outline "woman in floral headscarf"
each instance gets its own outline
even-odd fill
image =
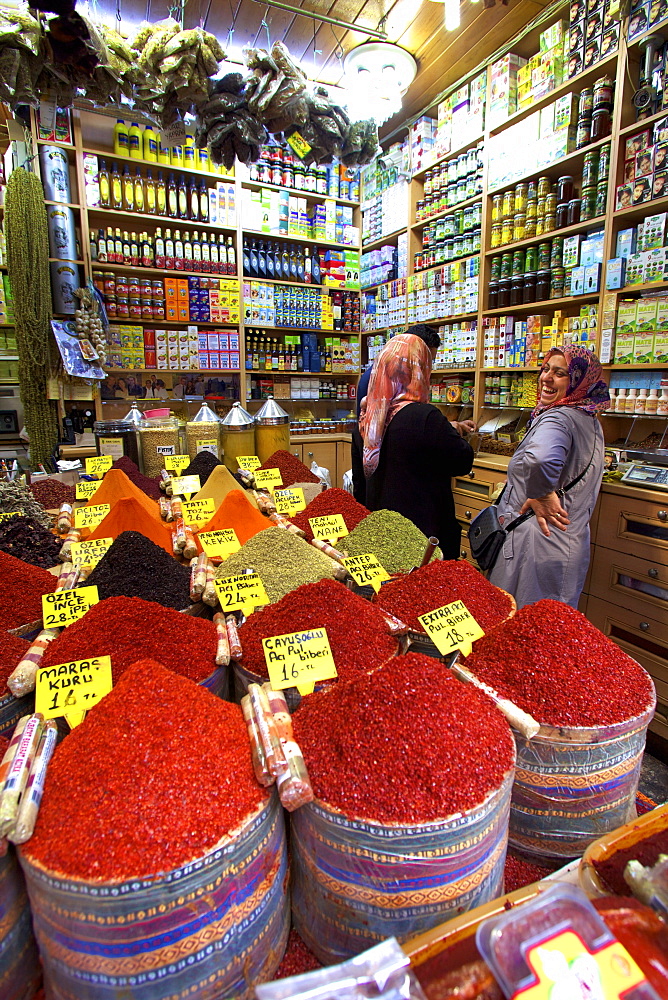
[[[437,408],[429,403],[429,383],[432,364],[430,350],[419,336],[407,333],[393,337],[378,356],[371,375],[367,394],[361,405],[359,428],[353,431],[352,456],[354,497],[371,510],[390,509],[406,516],[427,536],[437,536],[445,558],[459,558],[461,528],[456,519],[450,477],[467,473],[472,468],[473,452],[470,446]]]
[[[585,348],[569,346],[548,351],[539,375],[538,402],[527,425],[527,432],[509,463],[507,483],[499,504],[499,518],[505,525],[531,509],[535,515],[509,533],[489,577],[491,582],[514,595],[519,607],[546,598],[556,599],[577,607],[589,564],[589,524],[602,479],[604,456],[604,440],[597,413],[609,406],[608,387],[601,378],[601,366],[597,357]],[[564,494],[559,492],[582,473],[582,477],[573,488]]]

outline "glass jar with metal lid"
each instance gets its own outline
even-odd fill
[[[153,477],[158,476],[164,467],[164,460],[166,456],[179,454],[179,422],[177,418],[166,415],[164,416],[150,417],[144,416],[140,422],[139,429],[139,437],[141,449],[142,470],[146,476]]]
[[[185,423],[187,453],[192,461],[200,451],[208,451],[220,460],[222,453],[222,446],[221,437],[222,421],[208,404],[204,403],[196,415]]]
[[[238,469],[237,456],[257,455],[256,448],[255,421],[252,415],[243,408],[240,402],[236,401],[221,422],[220,433],[224,464],[232,472],[236,473]]]
[[[551,191],[551,182],[549,177],[545,176],[541,176],[538,180],[537,193],[538,199],[543,198],[548,195]]]
[[[271,395],[255,416],[255,433],[256,453],[262,464],[277,450],[289,450],[290,440],[289,416],[275,400]]]
[[[139,468],[139,455],[137,439],[137,426],[132,420],[123,419],[95,421],[93,428],[96,450],[98,455],[110,455],[114,461],[124,456],[130,458]]]

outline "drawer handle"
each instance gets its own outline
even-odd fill
[[[641,622],[639,628],[644,631],[648,631],[650,627],[649,623],[647,622]]]
[[[654,579],[658,578],[659,574],[659,573],[658,569],[654,568],[650,568],[648,571],[648,576]]]
[[[470,520],[472,516],[472,514],[470,510],[466,510],[465,513],[465,517]]]
[[[308,457],[313,457],[313,452],[308,452]]]
[[[657,514],[658,519],[662,521],[668,521],[668,511],[664,510],[659,510]]]
[[[475,473],[476,472],[472,471],[468,473],[468,478],[470,479],[474,479],[475,477]]]

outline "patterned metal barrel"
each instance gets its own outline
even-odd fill
[[[226,997],[250,998],[254,981],[272,978],[282,958],[289,930],[288,867],[283,813],[275,793],[210,852],[186,865],[156,877],[119,882],[72,880],[57,876],[21,855],[49,1000],[210,1000]]]
[[[567,859],[581,856],[591,842],[635,818],[635,800],[648,727],[654,713],[656,701],[655,697],[643,714],[615,725],[597,728],[557,728],[542,726],[535,737],[528,740],[516,733],[517,762],[510,817],[510,845],[524,855],[539,862],[561,866]]]
[[[376,942],[392,935],[402,941],[494,898],[502,892],[513,771],[477,808],[438,821],[413,826],[389,825],[353,819],[318,800],[296,811],[291,818],[292,902],[294,926],[307,945],[324,964],[337,963],[364,950]]]
[[[0,735],[9,737],[20,718],[27,714],[32,714],[34,710],[35,699],[34,692],[32,692],[19,698],[14,697],[9,692],[0,699]]]
[[[8,852],[0,861],[0,997],[4,1000],[28,1000],[36,993],[41,981],[41,972],[36,943],[32,931],[30,911],[24,879],[17,861],[14,848],[10,847]]]

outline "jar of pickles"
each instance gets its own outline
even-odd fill
[[[502,220],[511,220],[515,213],[515,192],[511,189],[503,193],[502,208]]]
[[[492,224],[496,224],[501,222],[503,217],[502,214],[502,206],[503,198],[501,194],[498,194],[493,196],[491,215]]]
[[[513,227],[513,241],[518,241],[525,238],[525,228],[526,216],[523,214],[517,214],[514,216]]]
[[[502,226],[502,245],[503,245],[513,242],[513,234],[514,228],[512,219],[504,219]]]
[[[520,183],[516,185],[515,192],[515,213],[526,213],[526,209],[528,185],[525,183]]]

